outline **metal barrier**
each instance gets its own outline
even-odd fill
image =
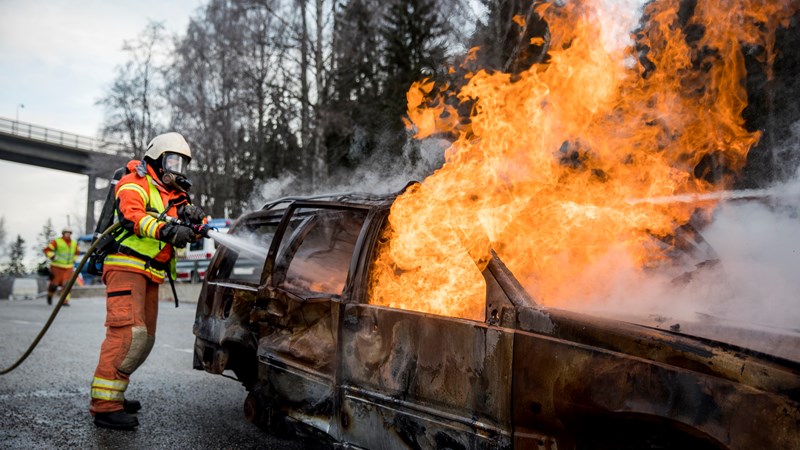
[[[125,146],[71,133],[55,130],[32,124],[0,117],[0,133],[4,133],[33,140],[55,144],[65,147],[99,152],[113,154],[126,150]]]

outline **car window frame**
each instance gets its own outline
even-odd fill
[[[349,297],[350,287],[353,282],[354,275],[358,269],[358,262],[364,243],[364,237],[368,227],[370,214],[373,207],[371,205],[324,201],[304,200],[297,200],[291,202],[287,207],[273,237],[264,265],[259,289],[262,293],[260,297],[273,297],[275,292],[279,291],[287,294],[299,300],[312,301],[318,301],[322,298],[340,302]],[[360,211],[364,213],[364,220],[359,231],[355,246],[349,264],[345,285],[340,295],[334,295],[322,293],[304,292],[305,296],[300,293],[279,285],[282,280],[276,280],[275,273],[278,259],[283,256],[280,246],[289,227],[291,220],[298,209],[316,209]],[[287,271],[291,262],[285,267]]]

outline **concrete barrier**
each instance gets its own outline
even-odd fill
[[[202,287],[202,283],[177,283],[176,281],[175,286],[180,303],[189,303],[196,304]],[[105,297],[105,285],[74,286],[72,292],[72,298],[101,297]],[[163,301],[174,302],[174,297],[169,282],[165,282],[159,288],[159,300]]]
[[[202,287],[202,283],[180,283],[176,282],[175,287],[180,303],[187,303],[196,304]],[[164,282],[159,288],[159,300],[164,301],[174,302],[174,297],[169,282]]]

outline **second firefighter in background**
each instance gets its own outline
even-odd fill
[[[55,293],[59,287],[63,288],[68,281],[73,276],[74,270],[75,256],[77,252],[77,242],[72,239],[72,229],[67,227],[62,230],[62,236],[55,239],[49,242],[47,247],[43,250],[49,261],[49,284],[47,290],[47,304],[51,305]],[[70,295],[68,293],[62,306],[69,306]]]
[[[106,285],[107,306],[106,337],[101,347],[99,360],[92,383],[90,409],[95,425],[115,429],[131,429],[139,425],[134,413],[141,408],[140,402],[124,398],[130,376],[147,358],[155,341],[158,307],[158,287],[166,278],[175,276],[175,249],[183,247],[199,238],[192,228],[169,220],[180,219],[183,223],[198,224],[204,222],[205,214],[200,208],[190,204],[188,190],[191,185],[187,177],[187,167],[191,159],[191,151],[183,136],[174,132],[156,136],[149,144],[142,160],[132,160],[127,165],[128,173],[120,179],[115,189],[117,217],[124,231],[116,236],[117,250],[106,256],[103,267],[103,280]]]

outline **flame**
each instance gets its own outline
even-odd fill
[[[638,202],[634,199],[715,192],[730,186],[733,175],[745,165],[748,151],[761,136],[745,128],[742,112],[748,103],[743,81],[746,75],[742,45],[765,47],[764,62],[771,63],[774,31],[798,8],[760,1],[698,1],[693,13],[680,15],[678,1],[654,1],[642,8],[648,24],[636,32],[636,49],[627,35],[628,45],[615,45],[607,35],[608,24],[621,13],[602,8],[603,3],[587,0],[558,5],[549,3],[534,6],[549,27],[548,60],[515,75],[478,70],[465,75],[466,84],[452,94],[461,102],[472,106],[468,120],[462,120],[447,97],[448,85],[438,90],[429,79],[414,84],[408,94],[409,118],[418,139],[440,132],[456,135],[442,168],[398,198],[391,210],[387,232],[382,238],[371,282],[371,303],[466,318],[483,319],[486,287],[480,272],[493,248],[539,303],[557,306],[579,305],[603,294],[615,273],[631,268],[641,271],[665,257],[654,249],[652,236],[669,236],[696,212],[697,204]],[[474,63],[475,48],[466,60]],[[512,19],[522,27],[521,15]]]

